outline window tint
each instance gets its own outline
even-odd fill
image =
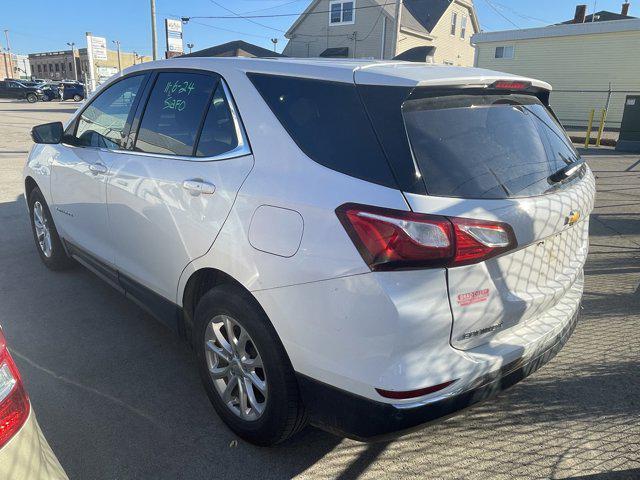
[[[534,95],[497,94],[457,94],[411,99],[403,104],[403,113],[411,146],[430,195],[469,198],[491,198],[496,199],[539,195],[562,186],[550,180],[552,175],[569,164],[578,161],[579,157],[563,130],[548,110]]]
[[[188,156],[193,155],[195,143],[202,120],[210,101],[212,92],[218,82],[214,76],[192,73],[171,72],[159,74],[153,88],[143,115],[135,145],[135,150],[144,152],[162,154]]]
[[[378,138],[391,168],[401,190],[412,193],[421,194],[426,194],[424,182],[414,164],[408,142],[403,120],[401,107],[403,103],[411,93],[412,88],[408,87],[358,85],[358,89]]]
[[[122,80],[109,87],[98,96],[91,103],[82,113],[78,121],[76,136],[78,145],[114,149],[122,149],[123,134],[127,121],[143,81],[144,75],[137,75]]]
[[[456,31],[457,18],[457,14],[456,12],[452,12],[451,17],[451,24],[450,33],[451,35],[455,35]]]
[[[223,88],[222,83],[218,82],[216,89],[212,98],[202,131],[198,143],[196,154],[197,156],[206,157],[216,156],[234,149],[238,144],[233,118]]]
[[[397,186],[354,85],[350,83],[332,82],[252,73],[248,76],[280,122],[298,146],[308,157],[329,168],[361,179],[396,188]]]

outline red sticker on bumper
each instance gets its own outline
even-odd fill
[[[472,304],[477,303],[483,302],[487,300],[489,296],[489,288],[485,289],[470,292],[457,295],[457,302],[459,306],[467,306]]]

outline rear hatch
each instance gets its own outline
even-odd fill
[[[562,299],[581,276],[588,249],[588,216],[593,206],[595,188],[593,177],[546,103],[548,92],[532,88],[525,82],[498,82],[491,85],[471,88],[421,87],[413,89],[401,104],[403,128],[410,148],[412,174],[425,185],[404,193],[413,212],[483,220],[510,225],[516,242],[496,257],[478,263],[447,268],[449,298],[454,321],[450,343],[456,348],[469,349],[488,342],[498,334],[561,308]],[[383,144],[390,146],[388,128],[380,118],[381,107],[372,103],[384,97],[372,94],[378,87],[361,87],[363,98]]]

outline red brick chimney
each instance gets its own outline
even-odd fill
[[[626,2],[622,4],[621,14],[627,16],[629,11],[630,3],[628,2]]]
[[[585,22],[587,6],[583,4],[576,6],[575,14],[574,16],[573,23],[583,23]]]

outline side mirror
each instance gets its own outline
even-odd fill
[[[58,144],[62,142],[63,136],[63,124],[59,121],[50,123],[38,125],[32,128],[31,132],[31,136],[34,142],[40,144]]]

